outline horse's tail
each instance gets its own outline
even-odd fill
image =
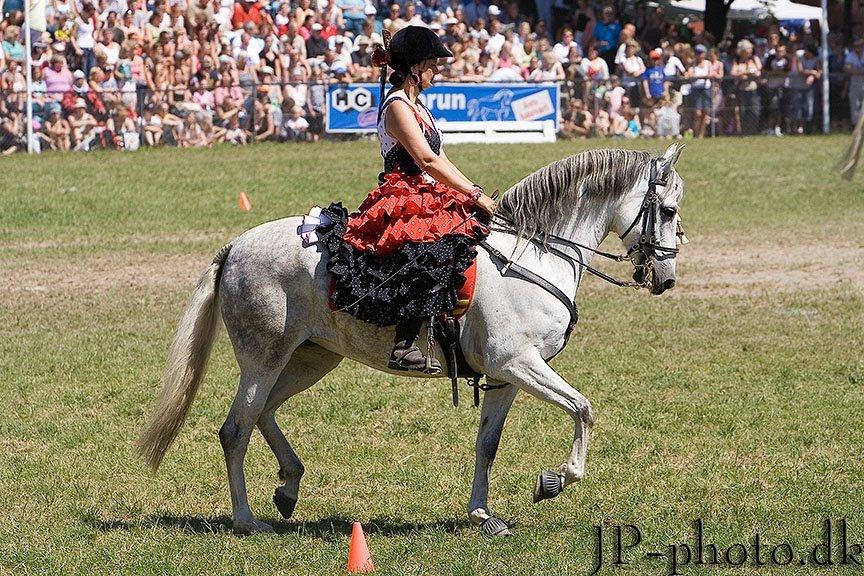
[[[218,285],[223,265],[233,245],[227,244],[218,253],[211,264],[200,277],[198,284],[191,296],[179,324],[171,347],[162,387],[147,425],[136,442],[136,450],[155,473],[164,456],[183,424],[204,376],[217,331],[220,316],[218,302]]]

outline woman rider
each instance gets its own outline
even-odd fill
[[[431,115],[417,96],[431,85],[438,70],[438,59],[453,57],[435,33],[426,27],[407,26],[394,35],[388,45],[372,54],[375,64],[382,67],[382,95],[377,127],[385,169],[379,176],[379,186],[371,191],[358,210],[349,216],[341,205],[335,204],[323,211],[332,223],[319,228],[318,232],[330,255],[328,270],[333,278],[332,305],[362,320],[381,326],[396,325],[394,345],[388,364],[392,370],[427,371],[427,359],[415,343],[423,320],[450,311],[455,307],[457,290],[465,281],[464,271],[470,266],[476,254],[476,246],[489,232],[473,213],[475,206],[490,216],[496,208],[495,202],[453,165],[441,147],[441,135]],[[394,70],[388,78],[393,87],[384,98],[384,82],[388,65]],[[431,373],[440,371],[440,363],[430,357]]]

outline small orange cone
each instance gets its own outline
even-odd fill
[[[360,522],[354,522],[353,524],[348,557],[347,569],[349,573],[369,573],[374,572],[375,568]]]
[[[252,207],[250,202],[245,192],[240,192],[239,199],[239,205],[241,210],[246,212],[251,211]]]

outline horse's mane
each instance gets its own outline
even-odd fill
[[[502,197],[497,213],[514,223],[520,235],[539,238],[545,241],[547,235],[568,219],[576,209],[581,195],[602,199],[619,196],[632,188],[647,167],[650,157],[647,152],[613,149],[597,149],[580,153],[552,163],[534,172],[510,188]]]

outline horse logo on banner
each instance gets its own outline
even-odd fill
[[[488,121],[492,120],[503,121],[507,119],[511,114],[511,105],[514,95],[513,91],[505,88],[498,91],[494,95],[476,99],[469,100],[468,105],[468,113],[471,121]]]

